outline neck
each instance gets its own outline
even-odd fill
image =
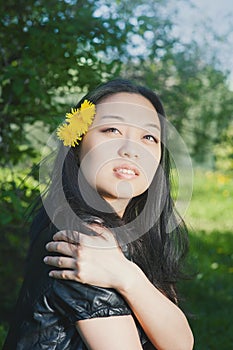
[[[104,197],[104,198],[111,206],[118,215],[121,219],[122,218],[126,208],[129,202],[129,199],[123,198],[112,198]]]

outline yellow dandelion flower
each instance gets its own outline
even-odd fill
[[[64,146],[70,146],[74,147],[78,142],[81,138],[80,137],[77,133],[72,127],[73,126],[66,124],[64,124],[58,128],[57,133],[58,138],[63,141]]]
[[[81,140],[81,136],[85,134],[88,130],[88,128],[92,123],[95,113],[95,105],[86,99],[81,105],[80,109],[72,108],[71,112],[66,114],[66,124],[64,124],[58,128],[57,133],[58,138],[62,140],[65,146],[75,146]]]
[[[73,118],[71,119],[69,123],[69,124],[73,130],[77,133],[75,134],[81,135],[85,134],[88,130],[88,126],[86,122],[86,121],[83,120],[81,116],[77,116],[79,117]]]
[[[69,122],[70,122],[70,120],[76,117],[80,114],[80,110],[79,109],[71,108],[71,112],[67,113],[66,114],[66,121]]]
[[[80,113],[82,116],[83,120],[85,120],[89,126],[92,123],[95,112],[95,105],[89,101],[88,100],[84,100],[84,101],[81,105],[80,109]]]
[[[81,105],[80,109],[78,109],[72,108],[70,113],[66,113],[66,121],[69,122],[74,119],[77,118],[81,117],[86,123],[86,124],[90,125],[92,123],[94,115],[95,115],[95,105],[89,101],[88,100],[84,100],[84,101]]]

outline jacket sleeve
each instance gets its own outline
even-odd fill
[[[80,320],[98,317],[105,317],[119,315],[131,315],[131,310],[119,293],[113,289],[103,288],[98,287],[71,281],[54,280],[52,291],[52,302],[55,309],[56,309],[73,323]]]

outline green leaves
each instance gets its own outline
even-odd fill
[[[70,108],[64,100],[54,103],[54,98],[59,95],[58,90],[63,87],[67,87],[66,96],[71,95],[73,87],[78,86],[81,90],[86,86],[95,85],[101,82],[104,72],[111,76],[117,72],[120,65],[120,60],[108,60],[114,51],[118,58],[126,39],[125,33],[121,33],[117,27],[117,21],[112,19],[110,14],[109,18],[102,18],[94,15],[100,1],[91,1],[87,2],[75,1],[70,2],[62,1],[29,1],[23,5],[1,4],[3,14],[1,40],[2,45],[0,62],[3,70],[0,76],[1,90],[0,109],[1,125],[0,138],[1,142],[0,153],[2,160],[2,164],[9,164],[12,157],[20,162],[22,158],[19,146],[26,139],[23,131],[25,122],[33,123],[37,120],[44,120],[46,124],[50,124],[49,117],[54,116]],[[20,132],[10,131],[10,123],[19,124]],[[12,143],[14,140],[14,145],[10,150],[3,146]],[[68,72],[72,69],[76,74],[71,76]],[[73,103],[77,103],[77,97],[75,96]]]

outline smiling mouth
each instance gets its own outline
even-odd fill
[[[116,172],[124,174],[132,175],[136,175],[134,171],[130,169],[117,169]]]
[[[121,178],[134,178],[140,175],[138,169],[127,166],[118,166],[120,167],[115,167],[113,170],[116,175],[117,176]]]

